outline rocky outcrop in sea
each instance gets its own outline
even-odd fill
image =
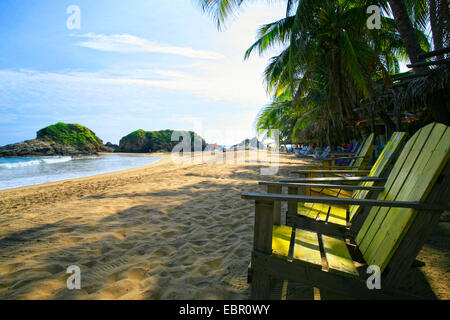
[[[176,141],[172,141],[173,130],[151,131],[137,130],[122,138],[117,152],[137,153],[168,152],[172,151],[175,146],[181,142]],[[177,131],[181,134],[190,137],[191,151],[194,151],[195,146],[201,147],[201,151],[205,149],[207,145],[205,140],[192,131]]]
[[[94,132],[87,128],[77,124],[70,124],[59,123],[37,131],[37,138],[35,139],[0,147],[0,157],[15,157],[38,156],[68,156],[89,155],[110,151],[103,143],[101,139],[96,136]]]

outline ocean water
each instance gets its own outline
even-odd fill
[[[125,155],[103,155],[99,156],[71,157],[40,157],[18,158],[0,158],[0,190],[2,190],[51,182],[84,177],[128,169],[155,163],[161,159],[161,157]]]

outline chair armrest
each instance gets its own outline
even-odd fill
[[[370,172],[370,170],[298,170],[296,171],[292,171],[292,173],[304,173],[309,174],[307,173],[318,174],[330,174],[334,173],[343,174],[369,174]]]
[[[319,159],[322,161],[331,161],[335,160],[333,161],[349,160],[361,158],[366,158],[363,156],[350,156],[348,157],[331,158]]]
[[[355,166],[349,166],[343,165],[345,166],[335,165],[326,165],[327,170],[349,170],[358,168],[361,169],[367,169],[369,170],[373,167],[369,165]],[[309,165],[302,166],[299,168],[307,168],[307,170],[323,169],[324,168],[324,164],[320,165],[316,165],[313,164]],[[327,162],[331,161],[332,160],[328,160]]]
[[[280,182],[289,183],[311,183],[332,182],[366,182],[370,181],[377,182],[384,182],[388,179],[386,178],[372,177],[317,177],[313,178],[290,178],[280,179]]]
[[[379,191],[383,191],[385,187],[379,186],[372,186],[350,185],[343,185],[325,184],[303,183],[289,183],[271,182],[267,182],[261,181],[260,180],[259,185],[274,186],[291,187],[295,186],[302,187],[311,187],[331,189],[354,190],[360,190]]]
[[[329,151],[328,156],[343,156],[347,155],[350,156],[355,155],[358,153],[354,153],[348,152],[349,153],[341,152],[330,152]]]
[[[318,203],[336,205],[358,205],[364,207],[382,207],[405,208],[424,210],[435,210],[437,211],[450,210],[450,203],[426,203],[402,201],[390,201],[380,200],[362,199],[331,197],[303,196],[298,195],[278,194],[262,193],[246,192],[240,196],[244,199],[266,201],[291,201],[305,203]]]

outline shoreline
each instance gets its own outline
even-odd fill
[[[100,177],[110,175],[117,173],[121,173],[126,172],[132,170],[137,170],[142,169],[149,166],[154,166],[158,164],[162,161],[169,157],[169,153],[156,153],[154,154],[148,153],[144,154],[140,154],[137,156],[144,157],[160,157],[161,159],[154,163],[142,166],[138,166],[138,167],[109,172],[96,174],[91,175],[83,177],[67,179],[60,180],[25,186],[6,189],[0,190],[0,197],[4,193],[11,191],[25,191],[29,188],[36,188],[54,185],[67,182]],[[109,153],[103,152],[105,153],[99,153],[99,155],[136,155],[131,153]]]

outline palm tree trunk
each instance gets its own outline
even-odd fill
[[[443,45],[443,47],[448,47],[450,44],[450,18],[449,5],[448,0],[442,0],[438,1],[438,20],[440,27],[442,31]]]
[[[410,60],[413,64],[421,61],[419,55],[423,52],[406,9],[405,3],[401,0],[388,0],[390,6],[399,32]],[[433,101],[430,105],[434,120],[438,122],[450,125],[450,118],[449,113],[442,100]],[[426,68],[415,68],[414,71],[420,73],[429,69],[425,67]]]
[[[438,7],[439,3],[436,3],[436,0],[428,0],[428,5],[430,17],[430,22],[432,33],[434,51],[442,48],[443,46],[443,35],[441,26],[439,22],[438,11]]]
[[[402,0],[388,0],[390,6],[395,20],[397,25],[398,30],[403,41],[405,48],[410,60],[413,64],[421,61],[419,58],[419,56],[423,51],[420,46],[417,36],[415,32],[407,11],[405,4]]]

